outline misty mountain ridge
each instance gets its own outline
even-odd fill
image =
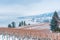
[[[18,17],[18,19],[26,19],[24,20],[30,19],[30,21],[35,22],[40,22],[38,23],[46,22],[50,22],[54,13],[55,12],[49,12],[51,13],[46,13],[37,15],[29,16],[22,17]],[[58,16],[60,16],[60,11],[56,12],[58,13]]]

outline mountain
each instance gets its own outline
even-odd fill
[[[55,12],[49,12],[51,13],[46,13],[37,15],[29,16],[22,17],[18,17],[18,19],[21,19],[25,21],[28,20],[29,23],[29,21],[39,23],[50,22],[54,13]],[[60,11],[56,12],[59,14],[57,15],[60,15]]]

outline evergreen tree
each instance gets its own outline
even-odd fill
[[[19,27],[22,26],[20,21],[19,23]]]
[[[30,24],[31,23],[27,24],[30,25]]]
[[[12,27],[11,24],[8,24],[8,28],[11,28]]]
[[[22,20],[21,23],[22,27],[24,24],[24,22]]]
[[[12,22],[12,27],[15,28],[15,24],[16,26],[15,22]]]
[[[19,21],[19,27],[22,26],[26,26],[26,22],[25,21],[21,21],[20,23]]]
[[[55,11],[51,21],[51,25],[50,23],[51,29],[54,33],[55,32],[59,31],[59,27],[57,19],[58,21],[59,19],[57,12]]]
[[[24,20],[24,26],[26,26],[26,22]]]

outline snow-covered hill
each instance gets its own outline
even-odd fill
[[[39,23],[50,22],[54,13],[55,12],[50,12],[52,13],[46,13],[38,15],[28,16],[22,17],[18,17],[18,19],[25,20],[26,21],[27,20],[33,22]],[[58,13],[58,15],[60,15],[60,11],[56,13]]]
[[[46,22],[50,22],[50,21],[52,17],[53,13],[44,13],[46,14],[35,15],[31,16],[19,17],[17,18],[19,19],[27,21],[26,20],[33,22],[40,23]]]

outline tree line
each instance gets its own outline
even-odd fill
[[[8,24],[8,28],[15,28],[16,27],[16,23],[14,22],[10,23],[12,24]],[[18,27],[25,26],[27,25],[25,21],[21,21],[20,23],[19,21]],[[29,23],[28,25],[30,25]]]

